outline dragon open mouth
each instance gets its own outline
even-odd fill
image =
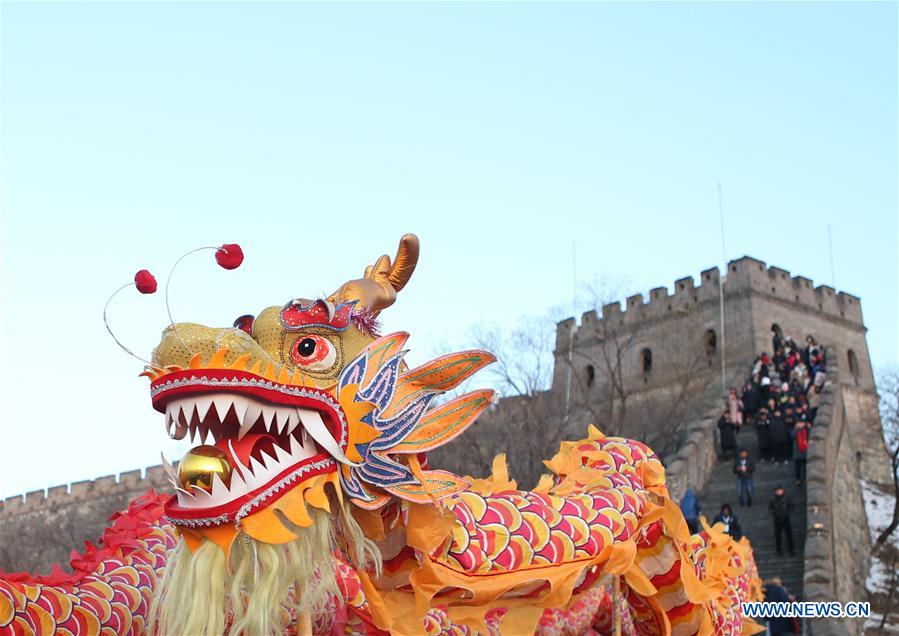
[[[296,484],[318,474],[336,471],[338,461],[348,461],[345,455],[348,432],[345,415],[336,399],[326,390],[274,382],[249,372],[226,369],[188,369],[167,374],[152,383],[151,394],[154,408],[165,415],[165,425],[171,437],[201,443],[186,454],[177,471],[164,460],[177,494],[166,507],[166,514],[175,524],[199,527],[239,521],[262,505],[269,505]]]

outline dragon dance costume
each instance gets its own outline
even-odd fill
[[[384,256],[327,298],[299,298],[238,319],[230,329],[175,322],[166,329],[145,370],[153,408],[163,415],[170,436],[199,442],[175,467],[166,462],[175,495],[166,498],[151,491],[114,516],[100,542],[73,556],[70,573],[56,566],[48,576],[0,574],[0,633],[5,634],[479,634],[750,634],[763,629],[742,616],[740,601],[760,599],[760,585],[748,540],[735,541],[714,526],[691,536],[677,505],[669,498],[662,464],[647,445],[589,429],[585,440],[565,442],[546,464],[550,471],[532,491],[521,491],[508,476],[504,456],[499,456],[488,479],[462,477],[429,465],[427,452],[460,436],[494,400],[491,390],[475,390],[448,399],[444,396],[494,359],[487,351],[462,351],[410,368],[403,362],[408,333],[379,334],[377,318],[409,281],[418,259],[418,238],[406,234],[394,259]],[[243,252],[232,243],[215,249],[216,260],[228,270],[241,264]],[[155,292],[156,282],[144,269],[134,278],[140,292]]]

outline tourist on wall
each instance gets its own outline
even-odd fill
[[[771,451],[774,461],[782,461],[786,463],[790,457],[789,448],[790,439],[785,427],[779,399],[769,400],[768,416],[768,420],[770,428],[771,446]]]
[[[717,425],[719,430],[719,434],[721,447],[721,459],[726,460],[733,456],[737,445],[737,441],[735,428],[731,419],[729,411],[725,411],[719,418]]]
[[[743,536],[740,524],[736,516],[735,516],[729,503],[722,504],[719,514],[714,519],[713,524],[721,523],[724,524],[724,532],[729,535],[735,540],[739,540]]]
[[[759,382],[760,378],[756,375],[748,381],[742,392],[742,404],[743,416],[748,419],[753,418],[761,405],[761,398]]]
[[[793,451],[792,455],[795,467],[795,476],[797,485],[803,483],[806,479],[807,454],[810,436],[810,432],[804,420],[799,420],[796,424],[795,428],[791,431]]]
[[[737,494],[740,505],[752,506],[753,486],[753,475],[755,468],[754,463],[747,449],[741,448],[734,464],[733,470],[736,476]]]
[[[782,535],[786,536],[787,549],[790,556],[794,555],[794,549],[793,536],[791,524],[791,515],[795,509],[795,505],[790,498],[785,492],[783,486],[779,485],[774,490],[774,495],[769,503],[769,511],[773,518],[776,548],[778,556],[783,556],[782,541]]]
[[[787,603],[796,601],[794,596],[790,594],[779,578],[772,578],[763,582],[764,590],[764,601],[771,603]],[[769,615],[768,618],[768,634],[771,636],[782,636],[800,633],[799,626],[795,618]]]
[[[731,422],[737,432],[739,432],[743,424],[743,403],[737,395],[737,390],[733,388],[729,391],[728,402],[728,410]]]
[[[809,422],[813,423],[819,406],[820,398],[820,392],[818,387],[812,386],[807,394],[808,408],[809,406],[808,418]]]
[[[697,533],[699,529],[699,517],[701,510],[701,506],[698,497],[693,490],[688,488],[685,493],[681,501],[681,511],[686,521],[691,534]]]
[[[755,425],[758,442],[759,452],[761,461],[773,461],[773,452],[771,431],[771,427],[767,408],[762,408],[757,416]]]

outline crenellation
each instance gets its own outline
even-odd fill
[[[714,267],[701,272],[701,284],[697,291],[699,303],[712,298],[717,298],[719,295],[719,287],[720,273],[718,267]]]
[[[609,319],[613,319],[617,316],[623,313],[621,309],[621,303],[617,301],[610,303],[602,305],[601,315],[603,320]]]
[[[644,307],[644,298],[641,292],[627,297],[626,302],[627,311],[625,312],[624,319],[633,321],[638,320],[642,317],[642,310]]]
[[[70,495],[74,498],[81,498],[89,495],[93,488],[93,482],[89,480],[84,480],[72,483],[70,486]]]
[[[107,490],[115,487],[116,483],[116,479],[115,475],[107,475],[94,480],[93,485],[95,490]]]
[[[44,490],[35,490],[22,495],[11,496],[0,502],[0,512],[4,515],[29,514],[50,506],[66,505],[78,502],[94,500],[126,492],[134,492],[152,487],[157,488],[167,483],[168,477],[162,465],[156,465],[143,470],[137,469],[121,473],[117,479],[115,475],[109,475],[93,480],[87,480],[54,486]]]
[[[837,295],[841,318],[860,324],[863,324],[863,317],[861,307],[861,302],[859,298],[845,292],[839,292]]]
[[[157,466],[148,467],[145,472],[145,480],[154,483],[165,483],[167,479],[167,475],[165,470],[162,465],[155,465]]]
[[[4,511],[12,513],[17,512],[23,508],[25,503],[23,495],[15,495],[17,496],[8,497],[0,503],[0,511]]]
[[[694,288],[694,280],[692,276],[688,276],[683,278],[675,280],[675,296],[682,292],[691,292]]]
[[[141,469],[124,472],[119,475],[119,483],[128,486],[132,486],[137,484],[141,479]]]
[[[63,498],[67,498],[69,495],[68,485],[61,485],[48,488],[46,497],[48,501],[55,501]]]
[[[563,328],[565,341],[569,338],[568,329],[587,326],[591,332],[598,328],[600,323],[617,327],[625,325],[629,328],[635,328],[645,322],[691,314],[696,306],[716,302],[720,294],[719,283],[723,284],[725,303],[747,292],[758,294],[817,312],[863,326],[860,300],[856,296],[843,292],[837,293],[831,286],[823,285],[816,287],[811,279],[800,275],[792,276],[788,270],[745,256],[728,262],[726,277],[722,281],[720,268],[714,267],[701,271],[698,285],[692,276],[676,279],[671,293],[667,287],[655,287],[650,290],[646,298],[642,292],[627,296],[623,304],[617,301],[603,305],[600,311],[592,310],[582,313],[580,325],[573,318],[558,324]]]

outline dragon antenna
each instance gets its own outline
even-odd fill
[[[200,251],[209,250],[215,250],[215,259],[219,266],[227,270],[233,270],[240,266],[243,261],[244,256],[241,247],[235,243],[229,244],[227,243],[220,246],[205,246],[193,249],[179,257],[172,267],[166,282],[165,293],[165,303],[170,325],[178,339],[187,351],[191,351],[180,335],[174,322],[170,308],[169,295],[170,284],[174,273],[176,269],[183,259],[192,254]]]
[[[150,362],[134,353],[131,349],[124,345],[116,336],[110,327],[107,314],[108,308],[112,301],[120,292],[129,287],[135,286],[141,294],[152,294],[156,292],[157,288],[157,282],[154,276],[146,269],[142,269],[137,272],[134,277],[134,281],[126,284],[122,286],[112,293],[104,306],[102,315],[104,324],[109,334],[120,348],[129,355],[149,365]]]

